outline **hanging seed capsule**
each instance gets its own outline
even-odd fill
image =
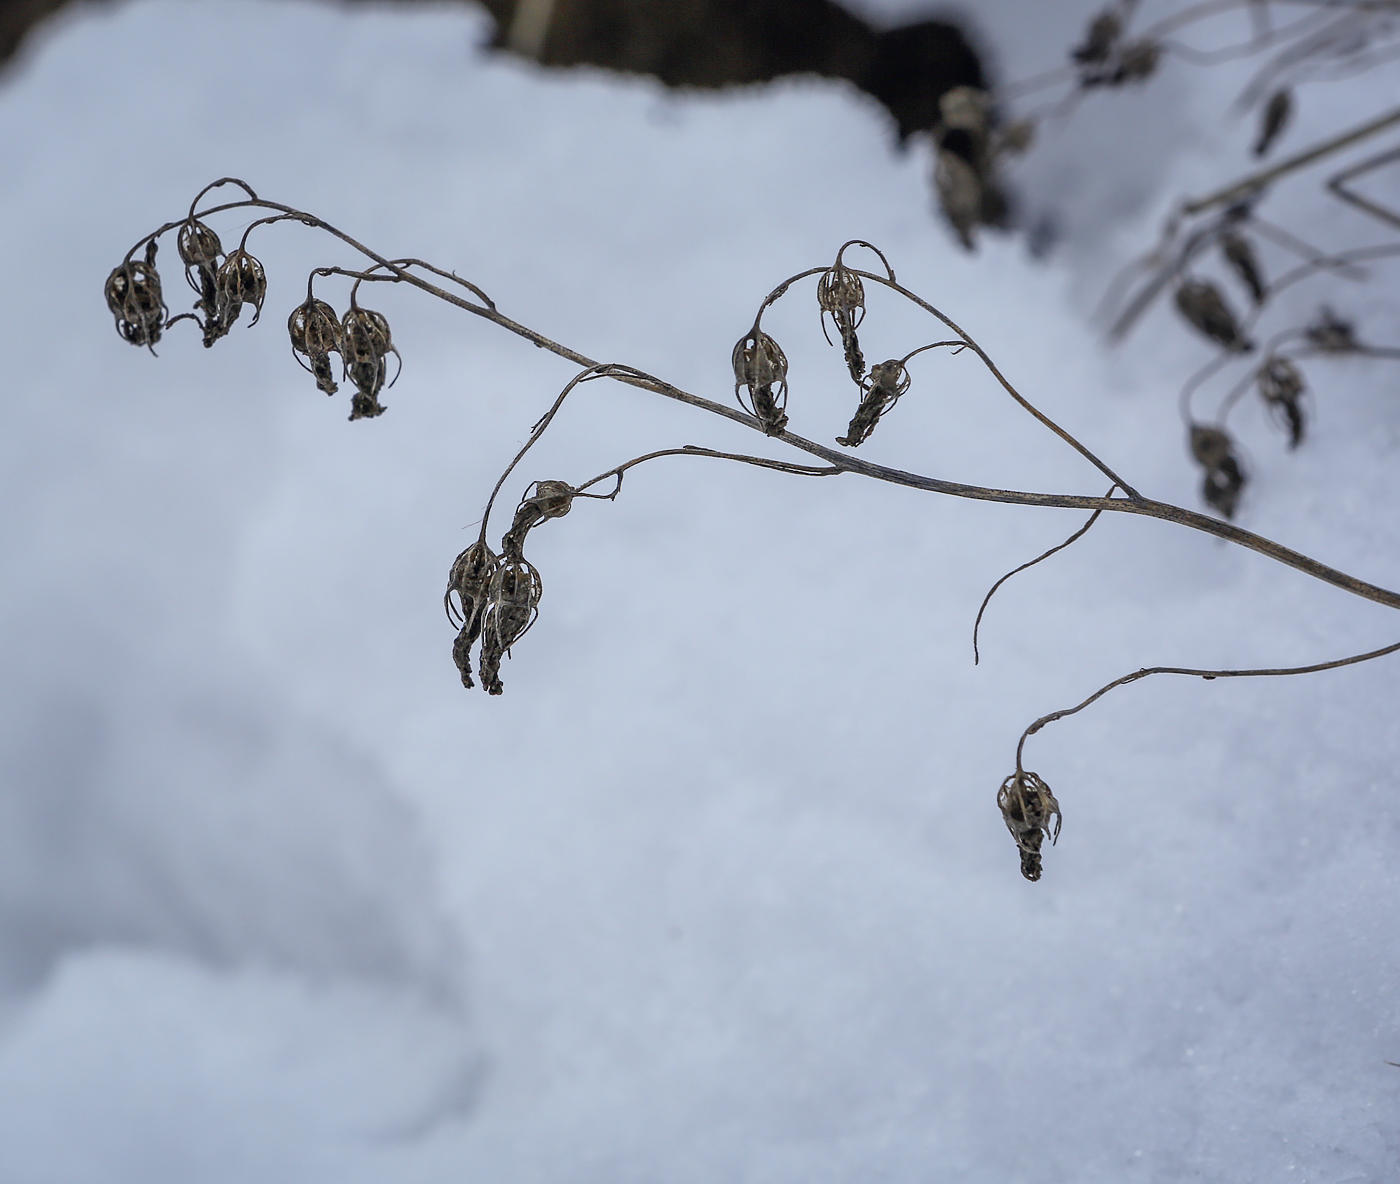
[[[1232,231],[1223,236],[1221,242],[1223,256],[1249,291],[1255,305],[1262,305],[1266,295],[1266,289],[1255,251],[1249,240],[1239,233]]]
[[[1243,336],[1238,322],[1219,289],[1208,281],[1185,279],[1178,288],[1175,297],[1176,306],[1185,318],[1207,337],[1233,352],[1247,352],[1253,349],[1253,343]]]
[[[499,675],[500,662],[514,644],[533,624],[537,616],[542,585],[538,571],[522,556],[507,555],[497,564],[491,575],[481,627],[481,647],[479,671],[485,689],[492,695],[499,695],[504,690]]]
[[[1260,394],[1276,420],[1281,420],[1289,432],[1289,449],[1297,448],[1304,436],[1306,419],[1301,400],[1305,387],[1302,375],[1289,358],[1274,356],[1266,360],[1257,373],[1257,383]]]
[[[1319,312],[1317,320],[1305,329],[1305,335],[1310,345],[1319,352],[1329,354],[1343,354],[1360,352],[1361,346],[1355,335],[1353,324],[1340,318],[1328,307],[1324,306]]]
[[[1091,20],[1082,43],[1071,51],[1072,60],[1082,65],[1089,65],[1106,62],[1122,32],[1121,16],[1115,11],[1109,10],[1099,14]]]
[[[135,345],[151,347],[159,341],[166,317],[166,307],[162,298],[160,278],[154,264],[158,246],[153,238],[147,245],[144,260],[133,260],[129,258],[111,272],[105,286],[105,294],[109,309],[114,315],[116,328],[122,338]]]
[[[338,388],[333,376],[329,359],[329,353],[339,353],[341,349],[341,328],[339,319],[331,306],[323,301],[308,296],[307,301],[293,310],[288,319],[288,329],[292,347],[299,363],[316,377],[318,388],[328,395],[334,395]]]
[[[262,263],[240,246],[227,256],[215,273],[215,291],[213,315],[207,316],[205,321],[204,344],[206,348],[228,333],[237,320],[244,305],[249,303],[254,309],[254,316],[249,323],[250,327],[258,321],[266,292],[266,278]]]
[[[736,381],[735,390],[741,405],[758,419],[766,435],[775,436],[783,432],[788,422],[785,410],[787,395],[787,359],[775,340],[761,330],[755,329],[736,343],[731,357]],[[741,386],[747,388],[747,401],[739,394]]]
[[[826,337],[826,317],[830,313],[843,344],[845,357],[851,377],[859,383],[864,375],[865,365],[856,332],[865,315],[864,291],[860,277],[839,262],[820,276],[817,287],[817,298],[820,310],[823,332]]]
[[[358,307],[352,303],[341,324],[341,350],[345,372],[358,390],[352,399],[351,420],[376,417],[386,409],[377,401],[387,375],[387,357],[392,352],[397,358],[398,352],[393,345],[387,320],[379,312]]]
[[[868,389],[849,425],[847,435],[836,438],[836,442],[847,447],[856,447],[870,436],[879,420],[909,388],[911,380],[906,368],[900,360],[890,360],[871,367]]]
[[[475,685],[471,676],[471,651],[481,632],[484,611],[492,577],[499,559],[484,542],[478,540],[458,555],[451,568],[444,604],[449,620],[460,628],[453,647],[453,657],[464,686],[469,689]],[[453,602],[454,592],[458,602]]]
[[[1291,90],[1285,88],[1277,91],[1271,96],[1263,112],[1258,136],[1254,148],[1254,154],[1261,157],[1267,153],[1274,142],[1285,128],[1290,120],[1293,110],[1293,102]]]
[[[1222,429],[1194,424],[1190,432],[1190,446],[1193,457],[1205,470],[1202,489],[1203,499],[1228,519],[1232,518],[1247,477],[1235,453],[1232,439]]]
[[[177,238],[177,249],[184,265],[187,282],[199,297],[195,307],[206,323],[213,314],[216,306],[216,276],[222,251],[220,240],[213,230],[197,219],[191,218],[180,227]]]
[[[934,183],[942,211],[964,247],[970,251],[974,246],[973,232],[983,220],[985,197],[982,179],[972,165],[960,155],[947,149],[940,149],[937,154],[934,175]]]
[[[526,534],[535,526],[548,519],[562,517],[570,511],[576,490],[565,482],[556,480],[537,481],[526,492],[516,512],[512,525],[503,538],[503,552],[508,556],[520,556]]]
[[[1062,821],[1061,809],[1050,787],[1035,773],[1019,770],[1004,781],[998,792],[997,802],[1005,822],[1020,852],[1021,871],[1026,880],[1037,881],[1042,875],[1041,849],[1044,839],[1048,837],[1053,845],[1057,841]]]

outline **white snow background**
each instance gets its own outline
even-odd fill
[[[1000,591],[971,664],[971,619],[994,579],[1072,532],[1082,514],[962,502],[845,477],[809,480],[685,457],[636,469],[615,504],[586,502],[530,537],[545,586],[539,622],[505,666],[502,698],[460,687],[439,598],[493,481],[574,368],[481,321],[382,284],[361,298],[388,315],[405,367],[382,419],[353,423],[292,361],[283,325],[313,265],[356,261],[334,241],[289,224],[253,233],[271,280],[263,321],[203,351],[191,325],[175,326],[152,357],[118,340],[100,290],[127,247],[224,174],[327,219],[386,254],[423,256],[482,285],[506,313],[594,357],[633,363],[714,399],[731,398],[730,350],[768,289],[858,236],[883,246],[901,277],[973,333],[1023,391],[1149,495],[1199,505],[1175,404],[1177,385],[1209,352],[1161,308],[1118,353],[1105,352],[1087,314],[1110,269],[1150,243],[1171,196],[1204,191],[1245,167],[1253,120],[1223,116],[1244,74],[1169,67],[1146,91],[1096,98],[1019,173],[1031,202],[1056,213],[1066,241],[1043,265],[1012,238],[965,257],[930,213],[926,148],[895,155],[882,111],[843,87],[811,81],[689,98],[593,71],[550,73],[476,53],[486,22],[455,6],[406,13],[244,0],[140,0],[66,18],[0,86],[0,316],[6,339],[0,466],[0,1181],[9,1182],[903,1182],[1390,1181],[1400,1176],[1397,903],[1397,659],[1296,680],[1140,682],[1032,738],[1027,756],[1064,805],[1065,829],[1039,884],[1023,882],[994,798],[1026,723],[1143,664],[1272,665],[1326,660],[1400,637],[1395,615],[1208,537],[1124,514]],[[1240,522],[1380,585],[1400,586],[1400,409],[1394,368],[1357,360],[1312,364],[1313,437],[1294,455],[1253,405],[1236,418],[1252,472]],[[1102,494],[1104,479],[1012,405],[970,356],[922,355],[912,390],[861,451],[879,461],[980,484]],[[690,443],[783,455],[752,432],[602,381],[578,391],[501,496],[504,515],[534,478],[581,480],[644,450]],[[764,319],[791,358],[793,430],[827,441],[844,430],[853,399],[838,352],[823,343],[809,281]],[[1005,77],[1055,63],[1095,5],[1004,3],[979,10]],[[1308,91],[1290,149],[1393,101],[1381,72]],[[1381,236],[1303,184],[1278,196],[1270,213],[1335,245]],[[862,337],[872,360],[932,339],[930,325],[876,293]],[[1367,338],[1400,339],[1394,284],[1330,289]],[[159,258],[172,311],[190,301],[170,242]]]

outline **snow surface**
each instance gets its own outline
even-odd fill
[[[546,587],[540,621],[506,666],[499,700],[459,687],[438,598],[495,477],[573,367],[412,292],[375,290],[406,362],[383,419],[354,423],[292,363],[282,325],[310,266],[353,261],[333,243],[286,225],[253,236],[272,280],[264,323],[205,350],[179,325],[152,356],[117,339],[99,293],[125,248],[223,174],[323,216],[387,254],[425,256],[480,283],[506,312],[580,349],[727,400],[730,348],[771,286],[858,235],[882,245],[904,279],[972,331],[1023,390],[1149,494],[1196,506],[1174,395],[1205,350],[1160,309],[1122,352],[1104,352],[1086,315],[1110,268],[1150,241],[1170,197],[1215,185],[1241,168],[1251,121],[1221,117],[1242,75],[1171,69],[1148,90],[1087,107],[1020,174],[1064,230],[1064,248],[1043,265],[1003,239],[966,258],[929,214],[924,149],[896,156],[881,111],[844,88],[811,81],[691,98],[589,71],[555,75],[474,52],[485,23],[454,6],[406,13],[237,0],[138,0],[67,19],[0,88],[0,316],[7,328],[0,589],[0,1180],[19,1182],[898,1182],[1393,1181],[1400,1172],[1397,863],[1395,660],[1291,680],[1141,682],[1033,738],[1027,754],[1063,803],[1066,828],[1039,884],[1024,883],[993,798],[1027,722],[1142,664],[1269,665],[1322,660],[1394,641],[1389,613],[1205,536],[1124,515],[1002,590],[986,616],[981,667],[971,665],[971,617],[993,579],[1074,530],[1083,515],[955,501],[843,478],[814,481],[682,458],[638,469],[615,504],[589,503],[531,537]],[[1314,439],[1293,456],[1254,408],[1238,418],[1253,474],[1242,523],[1384,586],[1399,586],[1400,412],[1383,362],[1317,363]],[[883,462],[983,484],[1102,493],[1103,479],[1020,413],[968,356],[931,359],[863,452]],[[643,450],[689,443],[775,453],[740,427],[598,382],[576,394],[502,499],[539,477],[580,480]],[[766,318],[792,359],[794,430],[825,440],[844,430],[851,392],[804,288]],[[1004,63],[1055,60],[1093,5],[1063,3],[1060,38],[1004,0],[978,11]],[[1378,75],[1309,91],[1292,145],[1391,102]],[[1374,241],[1376,232],[1303,186],[1270,211],[1330,242]],[[1336,299],[1374,340],[1400,337],[1394,289],[1382,280]],[[929,333],[905,310],[872,298],[867,353],[903,352]],[[172,247],[161,256],[171,305],[184,301]]]

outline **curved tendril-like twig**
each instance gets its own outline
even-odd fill
[[[974,666],[980,663],[978,640],[980,625],[984,614],[992,598],[1002,585],[1014,576],[1067,548],[1086,534],[1104,512],[1101,508],[1095,510],[1084,524],[1064,541],[1000,577],[987,592],[976,615],[973,632]],[[1115,487],[1111,487],[1106,496],[1111,496]]]
[[[1113,689],[1156,674],[1175,674],[1211,680],[1219,678],[1279,676],[1315,673],[1368,661],[1400,651],[1400,641],[1382,648],[1344,658],[1299,667],[1240,670],[1216,670],[1170,667],[1143,668],[1114,680],[1102,687],[1076,706],[1050,713],[1038,719],[1025,730],[1018,743],[1016,755],[1017,772],[1023,772],[1022,758],[1026,740],[1048,724],[1080,712]]]
[[[763,457],[724,452],[694,445],[658,450],[632,459],[606,471],[576,487],[574,491],[575,495],[613,501],[618,496],[625,472],[641,464],[658,458],[670,456],[694,456],[729,460],[790,474],[808,476],[824,476],[839,475],[847,470],[834,466],[820,467],[799,465]],[[606,494],[589,494],[584,491],[610,477],[617,478],[613,490]]]

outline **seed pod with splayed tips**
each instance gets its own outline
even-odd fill
[[[216,276],[222,252],[220,240],[214,231],[196,218],[191,217],[180,227],[177,238],[178,251],[185,268],[187,282],[199,297],[195,307],[205,322],[214,315],[216,304]]]
[[[735,392],[742,406],[756,417],[767,435],[774,436],[782,433],[789,421],[785,411],[787,395],[787,359],[775,340],[763,331],[755,329],[737,342],[732,354],[732,363],[736,381]],[[739,394],[741,386],[747,388],[747,401]]]
[[[451,568],[444,604],[449,620],[460,628],[453,649],[453,656],[464,686],[469,689],[475,685],[471,676],[471,651],[481,632],[483,617],[491,581],[498,558],[483,541],[477,541],[458,555]],[[452,602],[455,592],[457,603]]]
[[[935,187],[943,213],[965,248],[971,250],[974,245],[973,232],[982,221],[985,198],[982,181],[976,169],[961,156],[942,148],[937,154],[934,176]]]
[[[870,436],[879,420],[909,388],[911,380],[906,368],[900,360],[890,360],[871,367],[868,389],[849,425],[847,435],[836,438],[836,442],[847,447],[856,447]]]
[[[865,311],[863,286],[859,277],[839,262],[820,276],[817,287],[817,297],[821,313],[822,329],[826,335],[826,315],[831,314],[843,344],[845,357],[851,377],[858,382],[864,377],[865,365],[856,332],[864,317]]]
[[[1254,154],[1261,157],[1267,153],[1274,142],[1289,122],[1293,109],[1293,101],[1291,91],[1285,88],[1275,92],[1270,98],[1262,113],[1259,133],[1254,148]]]
[[[109,309],[113,313],[117,330],[123,339],[135,345],[151,347],[159,341],[166,317],[166,308],[162,296],[160,279],[154,263],[158,246],[153,238],[147,245],[144,260],[127,259],[111,272],[105,286],[105,294]]]
[[[377,401],[387,375],[387,357],[391,353],[398,357],[398,352],[393,345],[387,320],[379,312],[358,307],[354,303],[345,315],[341,327],[341,350],[345,372],[358,390],[352,399],[351,420],[376,417],[386,409]]]
[[[1289,358],[1275,355],[1266,360],[1257,373],[1258,389],[1272,415],[1286,427],[1290,434],[1289,448],[1296,448],[1304,437],[1306,421],[1302,400],[1305,386],[1302,375]]]
[[[204,345],[208,347],[228,333],[237,320],[244,304],[252,304],[255,313],[249,325],[257,324],[266,294],[266,278],[262,263],[240,246],[227,256],[215,273],[215,298],[213,315],[205,317]]]
[[[1232,439],[1221,429],[1193,423],[1190,432],[1190,447],[1194,458],[1205,470],[1202,491],[1205,501],[1228,519],[1232,518],[1247,478],[1234,449]]]
[[[509,557],[518,557],[521,553],[525,537],[533,527],[548,519],[562,517],[569,513],[576,490],[565,482],[557,480],[537,481],[527,490],[516,512],[512,525],[503,538],[503,552]]]
[[[1122,32],[1122,19],[1116,11],[1108,10],[1094,17],[1087,28],[1084,41],[1071,51],[1072,60],[1083,65],[1099,64],[1107,60]]]
[[[340,321],[332,307],[325,302],[309,296],[307,301],[293,310],[288,319],[288,329],[292,347],[299,363],[316,377],[318,388],[328,395],[334,395],[338,388],[334,380],[329,359],[329,353],[339,353],[341,348],[341,330]]]
[[[1208,281],[1185,279],[1178,288],[1175,297],[1176,306],[1185,318],[1205,335],[1232,352],[1249,352],[1254,346],[1243,334],[1238,322],[1219,289]]]
[[[1317,319],[1305,329],[1306,340],[1318,352],[1329,354],[1346,354],[1360,351],[1361,346],[1355,335],[1353,323],[1340,318],[1328,307],[1324,306],[1319,312]]]
[[[997,801],[1005,822],[1020,852],[1021,871],[1026,880],[1037,881],[1042,875],[1041,851],[1044,838],[1050,838],[1052,845],[1057,841],[1062,821],[1061,809],[1050,787],[1035,773],[1019,770],[1004,781],[998,792]]]
[[[1239,277],[1249,291],[1255,305],[1261,305],[1265,299],[1266,289],[1256,254],[1250,241],[1242,235],[1232,231],[1223,236],[1221,242],[1223,256]]]
[[[481,629],[481,649],[479,671],[485,689],[492,695],[499,695],[504,690],[499,675],[500,663],[511,647],[533,624],[538,614],[538,605],[542,591],[542,583],[538,572],[522,555],[504,556],[493,571],[488,589]]]

